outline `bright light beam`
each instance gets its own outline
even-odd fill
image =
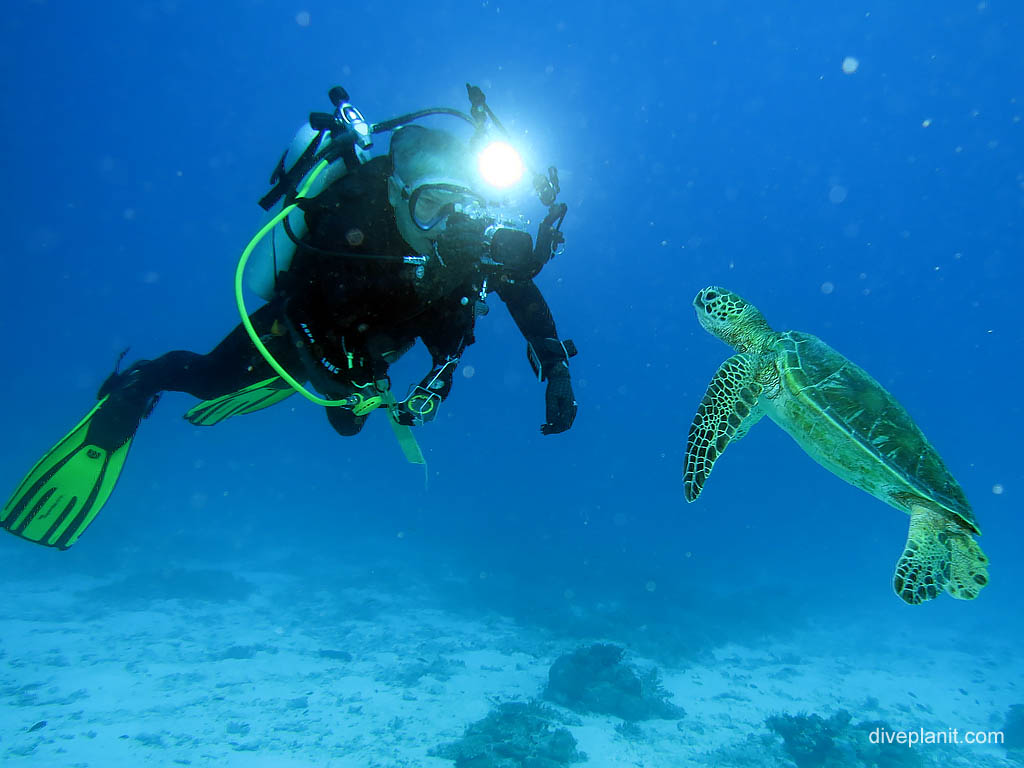
[[[522,177],[524,170],[522,161],[517,151],[507,142],[495,141],[486,146],[478,155],[478,167],[481,175],[488,184],[500,189],[508,188],[518,183]]]

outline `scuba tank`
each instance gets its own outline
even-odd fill
[[[329,91],[329,97],[335,106],[334,114],[314,112],[297,131],[289,147],[283,154],[270,178],[271,191],[258,202],[268,213],[265,223],[277,216],[296,199],[301,189],[303,197],[313,197],[370,158],[368,150],[372,145],[369,126],[358,109],[351,104],[345,89],[338,86]],[[278,275],[289,268],[296,249],[296,241],[301,240],[308,232],[303,211],[295,207],[254,245],[246,272],[246,285],[256,294],[268,302],[274,295]],[[313,178],[312,173],[322,159],[328,159],[328,165]]]

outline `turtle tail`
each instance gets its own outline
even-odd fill
[[[988,582],[987,567],[988,560],[970,534],[950,521],[947,515],[920,504],[912,504],[910,527],[905,549],[897,564],[893,582],[894,589],[899,597],[909,604],[916,605],[937,597],[944,589],[957,599],[974,599]]]

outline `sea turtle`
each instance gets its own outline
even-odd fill
[[[909,535],[893,579],[894,590],[905,602],[916,605],[938,596],[943,589],[958,599],[974,599],[988,582],[987,559],[971,535],[981,533],[964,493],[908,413],[875,379],[815,336],[795,331],[774,332],[759,310],[734,293],[712,285],[700,291],[693,302],[701,326],[737,350],[717,370],[697,411],[689,433],[683,477],[686,501],[696,501],[717,458],[766,414],[793,438],[809,456],[839,477],[910,515]]]

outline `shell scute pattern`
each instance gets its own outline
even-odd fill
[[[935,450],[904,408],[871,376],[813,335],[792,331],[780,335],[778,350],[784,363],[781,372],[789,392],[806,406],[825,414],[850,437],[868,449],[878,461],[890,466],[911,489],[941,505],[976,529],[974,517],[964,493]]]

